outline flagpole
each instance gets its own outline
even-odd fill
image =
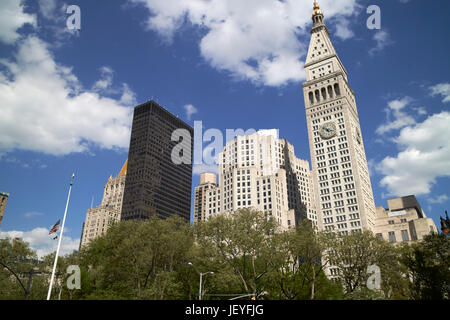
[[[72,174],[67,200],[65,210],[64,216],[58,243],[54,264],[48,292],[47,299],[48,300],[50,300],[51,293],[55,274],[58,258],[61,243],[63,235],[64,228],[70,197],[72,185],[73,185],[73,181],[75,176],[76,175]]]

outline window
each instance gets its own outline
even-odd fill
[[[390,233],[389,231],[389,241],[393,243],[396,242],[395,232],[391,231]]]
[[[409,239],[408,230],[401,230],[402,240],[403,241],[409,241]]]
[[[378,233],[376,234],[377,238],[382,239],[383,239],[383,237],[382,233]]]
[[[406,223],[407,221],[407,219],[403,218],[401,219],[401,223]]]
[[[389,220],[388,223],[389,224],[391,225],[394,224],[394,220]]]

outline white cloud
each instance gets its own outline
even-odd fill
[[[19,149],[35,151],[55,155],[63,155],[75,152],[81,152],[89,150],[93,145],[105,149],[128,148],[132,111],[130,104],[134,96],[126,85],[120,100],[110,98],[92,90],[83,90],[82,86],[70,68],[57,63],[48,49],[46,43],[35,37],[31,36],[20,41],[14,62],[1,58],[0,63],[7,67],[0,71],[0,104],[2,108],[2,115],[0,119],[0,150],[4,152]]]
[[[391,39],[390,34],[385,30],[381,30],[376,32],[373,38],[374,39],[376,43],[375,47],[374,47],[369,50],[369,54],[373,56],[374,55],[379,52],[381,52],[384,48],[393,43]]]
[[[170,42],[177,31],[186,23],[200,28],[205,31],[199,43],[201,56],[216,69],[229,72],[234,78],[249,80],[255,83],[271,86],[279,86],[292,81],[299,81],[304,79],[303,58],[306,52],[310,36],[308,32],[311,26],[312,0],[287,0],[283,1],[265,0],[213,0],[209,1],[197,0],[128,0],[133,3],[144,4],[150,12],[147,24],[148,29],[157,31],[162,37]],[[337,18],[347,17],[356,14],[356,0],[322,0],[320,4],[327,18]],[[344,38],[351,35],[345,20],[339,20],[337,35]]]
[[[28,212],[23,215],[27,218],[32,218],[40,216],[41,216],[45,215],[41,212],[33,211],[29,212]]]
[[[36,27],[36,19],[35,15],[28,14],[23,11],[24,8],[23,1],[15,0],[2,0],[0,3],[0,41],[1,41],[7,44],[11,44],[15,42],[20,36],[17,32],[17,30],[26,24],[30,24]]]
[[[429,193],[437,178],[450,177],[450,140],[450,113],[444,111],[428,117],[424,122],[402,128],[399,135],[395,140],[400,151],[395,157],[385,157],[376,169],[384,175],[380,184],[388,189],[389,195],[400,196],[411,194],[420,195]]]
[[[198,112],[198,111],[192,104],[188,104],[184,106],[185,112],[186,112],[186,116],[188,120],[192,120],[191,119],[192,114],[194,114]]]
[[[424,107],[417,107],[412,109],[415,110],[418,114],[419,115],[426,115],[427,113],[426,108]]]
[[[57,7],[57,0],[39,0],[39,5],[40,11],[43,16],[48,19],[54,18],[54,14],[55,10]]]
[[[218,165],[216,164],[209,165],[207,164],[194,164],[193,167],[193,174],[199,175],[202,173],[214,173],[218,174]]]
[[[29,243],[30,247],[36,251],[39,258],[56,251],[58,240],[53,240],[53,236],[48,234],[50,228],[46,229],[46,228],[39,227],[34,229],[30,231],[0,231],[0,238],[22,238],[24,241]],[[64,255],[72,253],[74,250],[78,250],[79,244],[80,239],[74,239],[66,235],[65,231],[62,241],[60,251],[60,255]]]
[[[113,80],[113,69],[107,66],[104,66],[100,68],[101,78],[94,85],[92,89],[95,91],[103,91],[107,89],[112,86]]]
[[[442,83],[431,87],[430,88],[432,92],[431,93],[432,96],[439,95],[441,95],[443,98],[442,102],[450,102],[450,83]]]
[[[434,204],[441,204],[447,201],[450,198],[445,194],[443,194],[433,198],[431,197],[427,199],[427,202]]]
[[[340,18],[342,19],[339,19],[336,25],[336,36],[343,40],[346,40],[354,36],[354,35],[353,31],[349,28],[349,20],[345,18]]]
[[[389,101],[388,106],[385,110],[387,117],[386,123],[379,126],[376,130],[377,134],[381,135],[393,130],[397,130],[402,128],[416,123],[415,119],[404,111],[404,108],[410,104],[414,100],[411,98],[406,96],[405,98]]]

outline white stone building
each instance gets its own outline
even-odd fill
[[[314,195],[311,174],[308,161],[299,159],[295,155],[293,146],[284,139],[279,139],[277,130],[271,130],[261,130],[253,134],[245,136],[238,136],[227,143],[223,150],[218,156],[219,163],[218,167],[219,181],[217,185],[209,185],[204,194],[204,216],[201,220],[194,212],[195,221],[202,221],[215,214],[233,211],[244,208],[253,208],[265,212],[269,215],[274,217],[284,230],[291,228],[302,219],[307,218],[317,224]],[[195,196],[195,208],[199,207],[201,199]],[[201,185],[195,189],[200,190]]]
[[[329,32],[323,21],[324,16],[316,1],[312,17],[313,24],[310,43],[305,64],[306,80],[303,84],[303,88],[307,122],[314,187],[317,198],[317,213],[319,230],[333,230],[343,235],[364,229],[374,231],[376,212],[364,146],[354,93],[348,83],[347,72],[337,54],[331,42]]]

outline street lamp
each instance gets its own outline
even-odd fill
[[[4,263],[1,261],[0,260],[0,265],[2,266],[12,273],[14,276],[16,278],[23,289],[25,294],[25,300],[28,300],[31,289],[32,277],[35,274],[41,274],[42,272],[37,271],[36,268],[32,268],[31,270],[27,272],[23,272],[24,274],[28,274],[29,276],[27,286],[27,288],[26,289],[23,283],[17,274],[9,267]]]
[[[240,298],[247,297],[252,297],[251,300],[256,300],[257,297],[262,297],[260,296],[268,295],[269,293],[265,291],[261,293],[257,296],[254,294],[248,294],[242,295],[229,299],[230,300],[236,300]]]
[[[214,272],[212,272],[200,273],[196,267],[190,262],[188,262],[188,265],[192,266],[195,270],[200,276],[199,293],[199,300],[202,300],[202,277],[205,275],[210,274],[214,274]]]
[[[445,221],[441,216],[440,218],[441,226],[441,230],[444,234],[448,235],[450,232],[450,220],[448,216],[447,209],[445,212],[446,217]]]

